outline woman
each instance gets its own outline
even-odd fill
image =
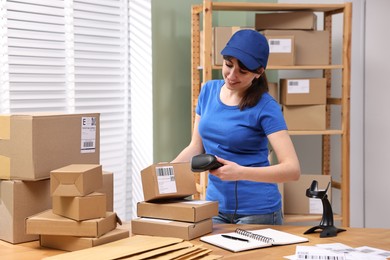
[[[282,224],[281,196],[276,183],[298,180],[300,175],[300,165],[279,105],[268,93],[267,80],[264,71],[267,64],[269,53],[269,47],[266,38],[256,30],[240,30],[233,35],[221,53],[225,57],[222,70],[223,80],[211,80],[205,83],[201,90],[198,101],[191,143],[171,162],[189,162],[193,156],[203,153],[216,155],[218,160],[224,166],[210,171],[206,196],[206,200],[219,201],[219,215],[212,218],[214,223],[259,224]],[[275,153],[278,163],[271,166],[268,159],[269,144]]]

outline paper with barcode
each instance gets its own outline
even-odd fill
[[[172,166],[162,166],[160,167],[155,167],[159,193],[160,194],[176,193],[177,192],[175,176],[174,175],[174,167]]]
[[[96,117],[82,117],[81,122],[81,153],[94,153],[96,149]]]

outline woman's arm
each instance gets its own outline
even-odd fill
[[[249,167],[241,166],[233,162],[218,158],[218,161],[224,164],[224,166],[209,172],[223,180],[248,180],[252,181],[276,183],[299,180],[301,171],[299,161],[290,137],[287,131],[284,130],[273,133],[268,136],[269,141],[276,155],[278,162],[277,164],[265,167]]]
[[[195,118],[194,123],[194,127],[192,137],[190,144],[181,151],[177,157],[173,160],[172,159],[172,163],[181,162],[189,162],[193,156],[203,153],[204,153],[204,150],[202,141],[198,131],[198,127],[200,119],[200,115],[196,115]]]

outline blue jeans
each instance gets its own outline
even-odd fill
[[[224,213],[219,212],[218,216],[213,216],[212,220],[214,224],[254,224],[277,225],[282,225],[283,223],[283,215],[281,210],[279,210],[272,213],[267,214],[251,215],[243,215],[235,214],[237,215]]]

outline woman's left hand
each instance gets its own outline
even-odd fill
[[[234,162],[220,158],[221,157],[216,157],[218,161],[219,162],[223,164],[224,165],[214,170],[210,170],[209,173],[223,180],[230,181],[235,181],[240,179],[240,170],[242,166],[241,166]]]

